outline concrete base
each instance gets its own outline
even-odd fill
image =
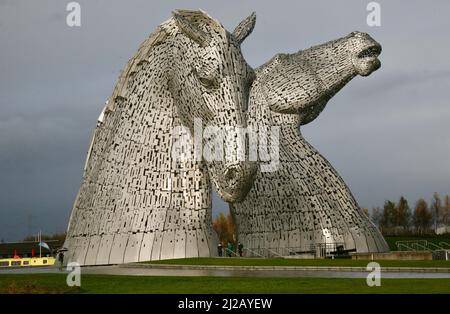
[[[395,252],[379,253],[355,253],[351,254],[352,260],[432,260],[432,252],[426,251],[421,252],[417,251],[393,251]]]

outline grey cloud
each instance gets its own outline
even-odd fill
[[[243,44],[244,55],[252,66],[259,66],[278,52],[293,52],[345,35],[354,30],[367,31],[383,45],[382,68],[368,78],[356,78],[335,97],[317,120],[303,128],[304,135],[340,172],[361,204],[368,207],[382,205],[385,198],[396,198],[403,194],[412,202],[419,197],[430,198],[433,192],[450,193],[450,141],[450,111],[448,87],[450,82],[449,52],[450,6],[449,1],[434,1],[432,6],[422,1],[379,1],[382,9],[382,26],[374,29],[366,25],[366,3],[358,0],[346,1],[345,6],[335,1],[198,1],[86,1],[79,1],[82,9],[82,28],[69,28],[65,23],[65,2],[54,0],[27,1],[23,0],[0,1],[0,147],[0,238],[17,241],[27,234],[27,215],[33,214],[33,231],[54,232],[64,230],[73,201],[79,187],[85,155],[95,121],[121,70],[144,38],[176,8],[203,8],[230,30],[254,10],[258,14],[254,32]],[[226,205],[214,196],[215,213],[225,210]]]

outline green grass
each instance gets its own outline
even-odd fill
[[[214,265],[237,266],[343,266],[366,267],[369,261],[362,260],[340,259],[330,260],[332,259],[292,259],[272,258],[268,259],[252,258],[187,258],[185,259],[175,259],[144,262],[142,263],[159,264],[192,265]],[[383,267],[439,267],[450,268],[450,261],[438,260],[417,261],[411,260],[384,260],[380,261],[376,261]]]
[[[380,287],[367,287],[365,279],[321,278],[281,278],[197,277],[156,277],[101,275],[81,275],[81,288],[68,288],[65,283],[66,277],[62,274],[35,274],[31,275],[15,274],[13,275],[0,275],[0,293],[103,293],[107,294],[122,293],[140,294],[144,293],[165,294],[177,293],[184,294],[194,294],[269,293],[273,294],[282,293],[350,293],[366,294],[393,293],[450,293],[450,279],[382,279]],[[26,290],[30,285],[34,286],[33,290]]]
[[[53,294],[76,293],[80,293],[80,288],[76,287],[68,287],[65,283],[65,276],[61,274],[34,274],[28,275],[22,274],[18,275],[14,274],[0,274],[0,294]]]
[[[441,242],[445,242],[449,244],[450,244],[450,236],[448,235],[443,235],[439,236],[437,235],[435,236],[384,236],[385,239],[388,244],[391,251],[396,251],[397,249],[396,242],[399,241],[412,241],[425,240],[433,243],[437,245]],[[450,249],[450,247],[444,247],[449,249]]]

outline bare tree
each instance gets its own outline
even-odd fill
[[[372,209],[372,213],[371,218],[373,222],[377,227],[381,227],[381,223],[383,216],[383,211],[381,208],[377,207]]]
[[[439,222],[441,207],[441,200],[439,195],[436,191],[433,195],[433,198],[431,204],[431,208],[433,215],[434,229],[436,233]]]
[[[444,204],[441,209],[441,220],[444,225],[448,226],[450,223],[450,196],[448,195],[446,195],[444,199]]]

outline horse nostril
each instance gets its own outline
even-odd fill
[[[225,171],[225,175],[224,175],[226,180],[231,180],[235,179],[236,175],[236,169],[234,168],[230,168]]]

